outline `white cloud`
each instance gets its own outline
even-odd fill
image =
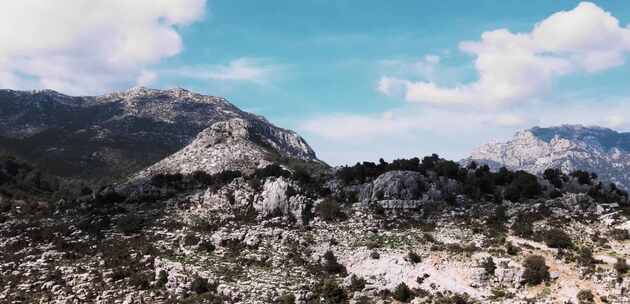
[[[167,69],[159,71],[159,74],[167,77],[171,76],[195,79],[205,81],[232,82],[251,83],[259,85],[267,85],[281,76],[287,70],[288,66],[286,65],[275,63],[268,59],[245,57],[232,60],[227,64],[223,64],[192,66],[184,66],[173,69]]]
[[[523,33],[513,33],[506,29],[500,29],[482,33],[480,41],[466,41],[459,44],[460,50],[476,57],[474,65],[480,77],[476,82],[450,87],[442,87],[431,81],[414,81],[397,78],[395,82],[385,75],[379,83],[379,91],[389,95],[395,91],[388,89],[395,84],[398,91],[404,91],[402,95],[407,101],[443,105],[474,105],[497,106],[521,102],[539,97],[549,89],[554,79],[564,75],[581,72],[591,73],[605,70],[623,64],[625,55],[630,51],[630,28],[620,26],[618,20],[610,14],[592,3],[584,2],[572,10],[558,12],[536,24],[531,32]]]
[[[210,81],[232,81],[249,82],[262,85],[269,83],[281,74],[288,66],[277,64],[267,59],[243,57],[231,61],[225,65],[220,64],[216,65],[202,66],[187,66],[174,69],[160,71],[164,74]]]
[[[151,80],[151,75],[144,71],[146,67],[181,52],[183,47],[177,28],[199,20],[204,15],[206,0],[182,0],[178,1],[164,0],[65,0],[53,1],[22,0],[18,1],[3,1],[0,15],[0,86],[30,88],[36,87],[51,88],[74,94],[98,93],[115,88],[133,85],[137,80],[144,81]]]

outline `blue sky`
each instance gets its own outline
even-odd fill
[[[630,6],[621,1],[602,1],[581,4],[577,1],[331,1],[275,1],[193,0],[152,2],[143,0],[132,5],[103,1],[85,2],[76,21],[69,16],[65,25],[53,20],[47,25],[45,15],[28,17],[45,21],[24,31],[54,38],[34,46],[13,34],[0,30],[2,41],[16,41],[13,49],[0,49],[0,86],[19,88],[51,88],[72,94],[96,94],[141,85],[160,88],[181,87],[207,94],[224,96],[239,107],[265,116],[277,125],[296,130],[308,140],[322,159],[332,164],[425,155],[435,152],[449,158],[460,159],[485,141],[508,138],[517,130],[533,126],[568,123],[597,124],[627,131],[630,68],[625,62],[630,51]],[[32,14],[36,1],[27,0],[4,11],[14,15]],[[59,13],[77,8],[66,1],[59,1]],[[3,27],[24,28],[17,18],[10,19]],[[111,14],[112,24],[104,24],[99,14]],[[96,44],[85,36],[105,37]],[[100,13],[91,18],[90,11],[100,7]],[[60,73],[78,74],[74,79]],[[121,12],[132,17],[120,19]]]

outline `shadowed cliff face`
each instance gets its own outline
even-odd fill
[[[299,139],[296,147],[286,147],[302,158],[315,159],[315,152],[295,133],[274,126],[261,117],[242,111],[222,98],[202,95],[179,89],[161,91],[142,88],[135,88],[128,91],[100,96],[72,97],[52,91],[38,91],[26,92],[6,90],[0,91],[0,151],[27,160],[52,173],[63,177],[110,181],[117,178],[123,177],[147,167],[176,152],[188,144],[203,130],[218,122],[236,118],[262,125],[272,133]],[[285,144],[295,144],[286,141],[278,140]]]

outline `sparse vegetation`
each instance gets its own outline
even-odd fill
[[[398,301],[403,302],[407,302],[411,301],[414,297],[415,296],[412,290],[403,282],[401,282],[394,290],[392,294],[392,297]]]
[[[567,249],[573,247],[573,243],[570,236],[562,230],[557,228],[553,228],[548,230],[544,233],[544,241],[549,247],[556,248]]]
[[[481,263],[481,266],[484,270],[486,275],[490,276],[494,276],[495,275],[495,271],[497,267],[492,257],[487,257],[483,259]]]
[[[537,285],[550,279],[549,268],[546,264],[545,258],[541,256],[535,255],[531,255],[526,257],[523,263],[524,270],[523,275],[523,279],[526,284],[533,285]]]
[[[595,303],[594,297],[591,291],[592,290],[580,290],[577,295],[578,304],[588,304]]]
[[[330,274],[345,274],[346,270],[344,266],[339,263],[338,262],[336,257],[333,253],[333,252],[329,250],[323,256],[323,262],[322,267],[324,271]]]

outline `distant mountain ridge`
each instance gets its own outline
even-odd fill
[[[234,119],[240,119],[254,125],[262,126],[272,135],[293,140],[270,140],[286,147],[276,146],[286,152],[285,156],[306,159],[316,159],[315,153],[303,139],[292,131],[276,127],[260,116],[242,111],[222,97],[208,96],[182,89],[158,90],[138,87],[126,91],[97,96],[73,97],[50,90],[28,91],[0,90],[0,152],[11,154],[28,161],[53,174],[70,178],[111,180],[125,177],[149,166],[178,151],[193,141],[201,131],[219,122]]]
[[[517,132],[513,138],[505,142],[485,144],[472,152],[470,157],[463,162],[475,161],[486,164],[496,169],[501,166],[514,170],[523,170],[533,173],[541,173],[548,168],[558,168],[567,173],[577,170],[583,170],[597,173],[603,179],[617,184],[627,189],[630,188],[630,133],[617,131],[607,128],[593,126],[587,127],[579,125],[564,125],[555,127],[537,127]]]

